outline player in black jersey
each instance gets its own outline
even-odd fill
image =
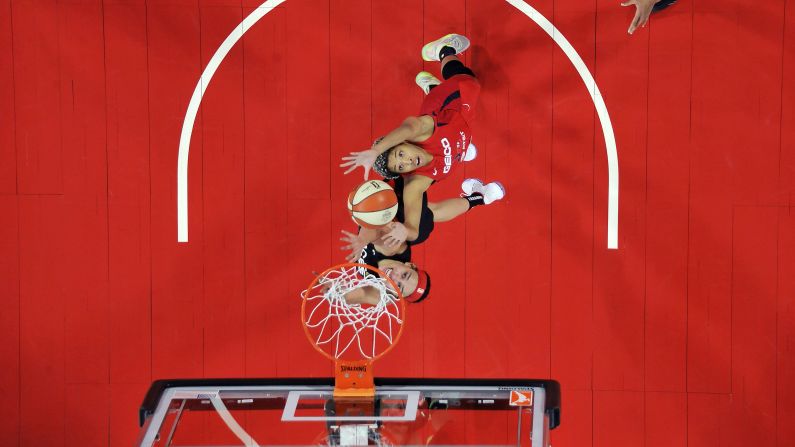
[[[395,234],[400,232],[403,225],[402,201],[403,181],[401,177],[391,182],[398,198],[398,211],[394,222],[377,229],[360,228],[357,235],[344,230],[341,240],[347,243],[342,249],[351,251],[345,259],[349,262],[356,262],[372,266],[382,271],[394,281],[407,301],[415,304],[427,298],[430,288],[430,276],[411,262],[411,247],[426,240],[433,230],[435,222],[443,222],[451,220],[463,214],[473,207],[485,204],[482,191],[485,186],[477,179],[468,179],[462,186],[466,195],[437,202],[428,202],[427,195],[423,195],[422,209],[418,238],[410,242],[396,238]],[[363,290],[345,296],[349,304],[361,303],[378,304],[379,297],[373,291]]]
[[[357,263],[369,265],[376,268],[393,281],[406,301],[413,303],[418,303],[426,299],[430,291],[430,276],[411,262],[411,248],[406,246],[395,249],[390,249],[377,240],[368,244],[361,249],[358,259],[348,259]],[[365,287],[353,291],[346,294],[346,301],[350,304],[367,303],[375,306],[380,299],[378,291]],[[359,236],[343,231],[345,235],[344,240],[348,237],[355,241]],[[361,274],[366,275],[374,274],[368,269],[362,269]]]
[[[503,188],[497,181],[485,185],[478,179],[467,179],[462,185],[464,196],[444,200],[440,202],[429,202],[425,193],[422,197],[422,204],[421,215],[417,238],[412,241],[406,241],[404,236],[406,231],[402,222],[404,217],[403,210],[403,178],[389,180],[398,198],[398,209],[394,221],[377,229],[360,228],[358,236],[343,230],[345,236],[341,239],[350,245],[342,246],[342,250],[352,250],[346,259],[351,262],[358,258],[360,252],[367,244],[377,241],[376,248],[379,252],[389,255],[400,254],[412,246],[424,242],[429,236],[437,222],[446,222],[454,219],[462,215],[474,207],[491,203],[484,199],[483,190],[490,187]],[[383,252],[388,249],[389,253]]]

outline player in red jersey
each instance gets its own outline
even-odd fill
[[[427,95],[421,105],[419,115],[406,118],[402,124],[373,145],[370,150],[351,154],[343,159],[342,167],[349,167],[346,174],[360,166],[364,168],[366,180],[372,167],[386,178],[393,178],[398,175],[421,174],[435,181],[447,177],[454,163],[475,158],[475,150],[466,154],[472,140],[469,123],[473,119],[480,88],[477,79],[471,69],[465,66],[456,56],[467,49],[471,43],[465,36],[451,34],[425,45],[422,50],[422,56],[425,61],[440,60],[444,82],[440,81],[428,72],[420,72],[415,80]]]
[[[448,176],[457,163],[474,159],[476,152],[475,146],[471,144],[470,122],[473,118],[480,88],[474,73],[456,57],[470,46],[469,40],[465,36],[450,34],[423,46],[422,56],[425,61],[440,60],[444,83],[427,72],[420,72],[415,80],[427,95],[420,108],[420,115],[408,117],[400,126],[375,143],[370,150],[354,153],[344,158],[341,167],[348,167],[346,175],[360,166],[364,168],[364,178],[368,177],[371,167],[388,180],[402,175],[405,180],[403,202],[405,215],[404,223],[387,236],[392,242],[415,241],[420,235],[420,220],[422,213],[423,195],[431,184]],[[494,181],[483,196],[487,204],[504,197],[505,193],[501,184]],[[472,184],[472,179],[467,179],[462,186],[468,195],[467,184]]]

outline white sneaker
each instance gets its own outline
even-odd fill
[[[421,88],[426,95],[429,94],[431,87],[436,85],[440,85],[441,81],[432,74],[426,71],[422,71],[416,75],[415,80],[416,84]]]
[[[468,162],[474,160],[477,156],[477,150],[476,146],[472,143],[470,143],[468,147],[462,160],[465,162]]]
[[[422,49],[422,58],[426,61],[440,61],[439,52],[444,46],[449,46],[455,49],[457,55],[463,52],[469,47],[470,43],[469,39],[463,35],[455,34],[449,34],[427,44]]]
[[[464,194],[468,196],[474,193],[478,193],[482,194],[486,205],[490,204],[505,197],[505,189],[500,182],[492,182],[484,185],[481,180],[475,178],[471,178],[463,181],[461,186]]]

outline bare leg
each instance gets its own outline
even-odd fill
[[[445,222],[452,220],[465,213],[469,210],[469,203],[467,199],[463,198],[453,198],[438,202],[429,202],[428,206],[434,215],[434,223]]]

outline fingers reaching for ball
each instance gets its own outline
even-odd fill
[[[371,149],[359,152],[351,152],[349,156],[342,157],[343,163],[339,164],[341,168],[349,167],[344,173],[345,174],[352,172],[357,168],[361,166],[364,170],[364,179],[366,180],[373,165],[379,154],[375,151]]]
[[[382,241],[390,248],[394,248],[406,241],[408,235],[408,231],[406,227],[402,224],[398,222],[393,222],[390,226],[390,231],[382,237]]]
[[[343,235],[340,240],[349,244],[341,246],[341,250],[351,252],[346,255],[346,262],[356,262],[361,257],[362,251],[367,245],[367,241],[364,240],[358,235],[342,230]]]

